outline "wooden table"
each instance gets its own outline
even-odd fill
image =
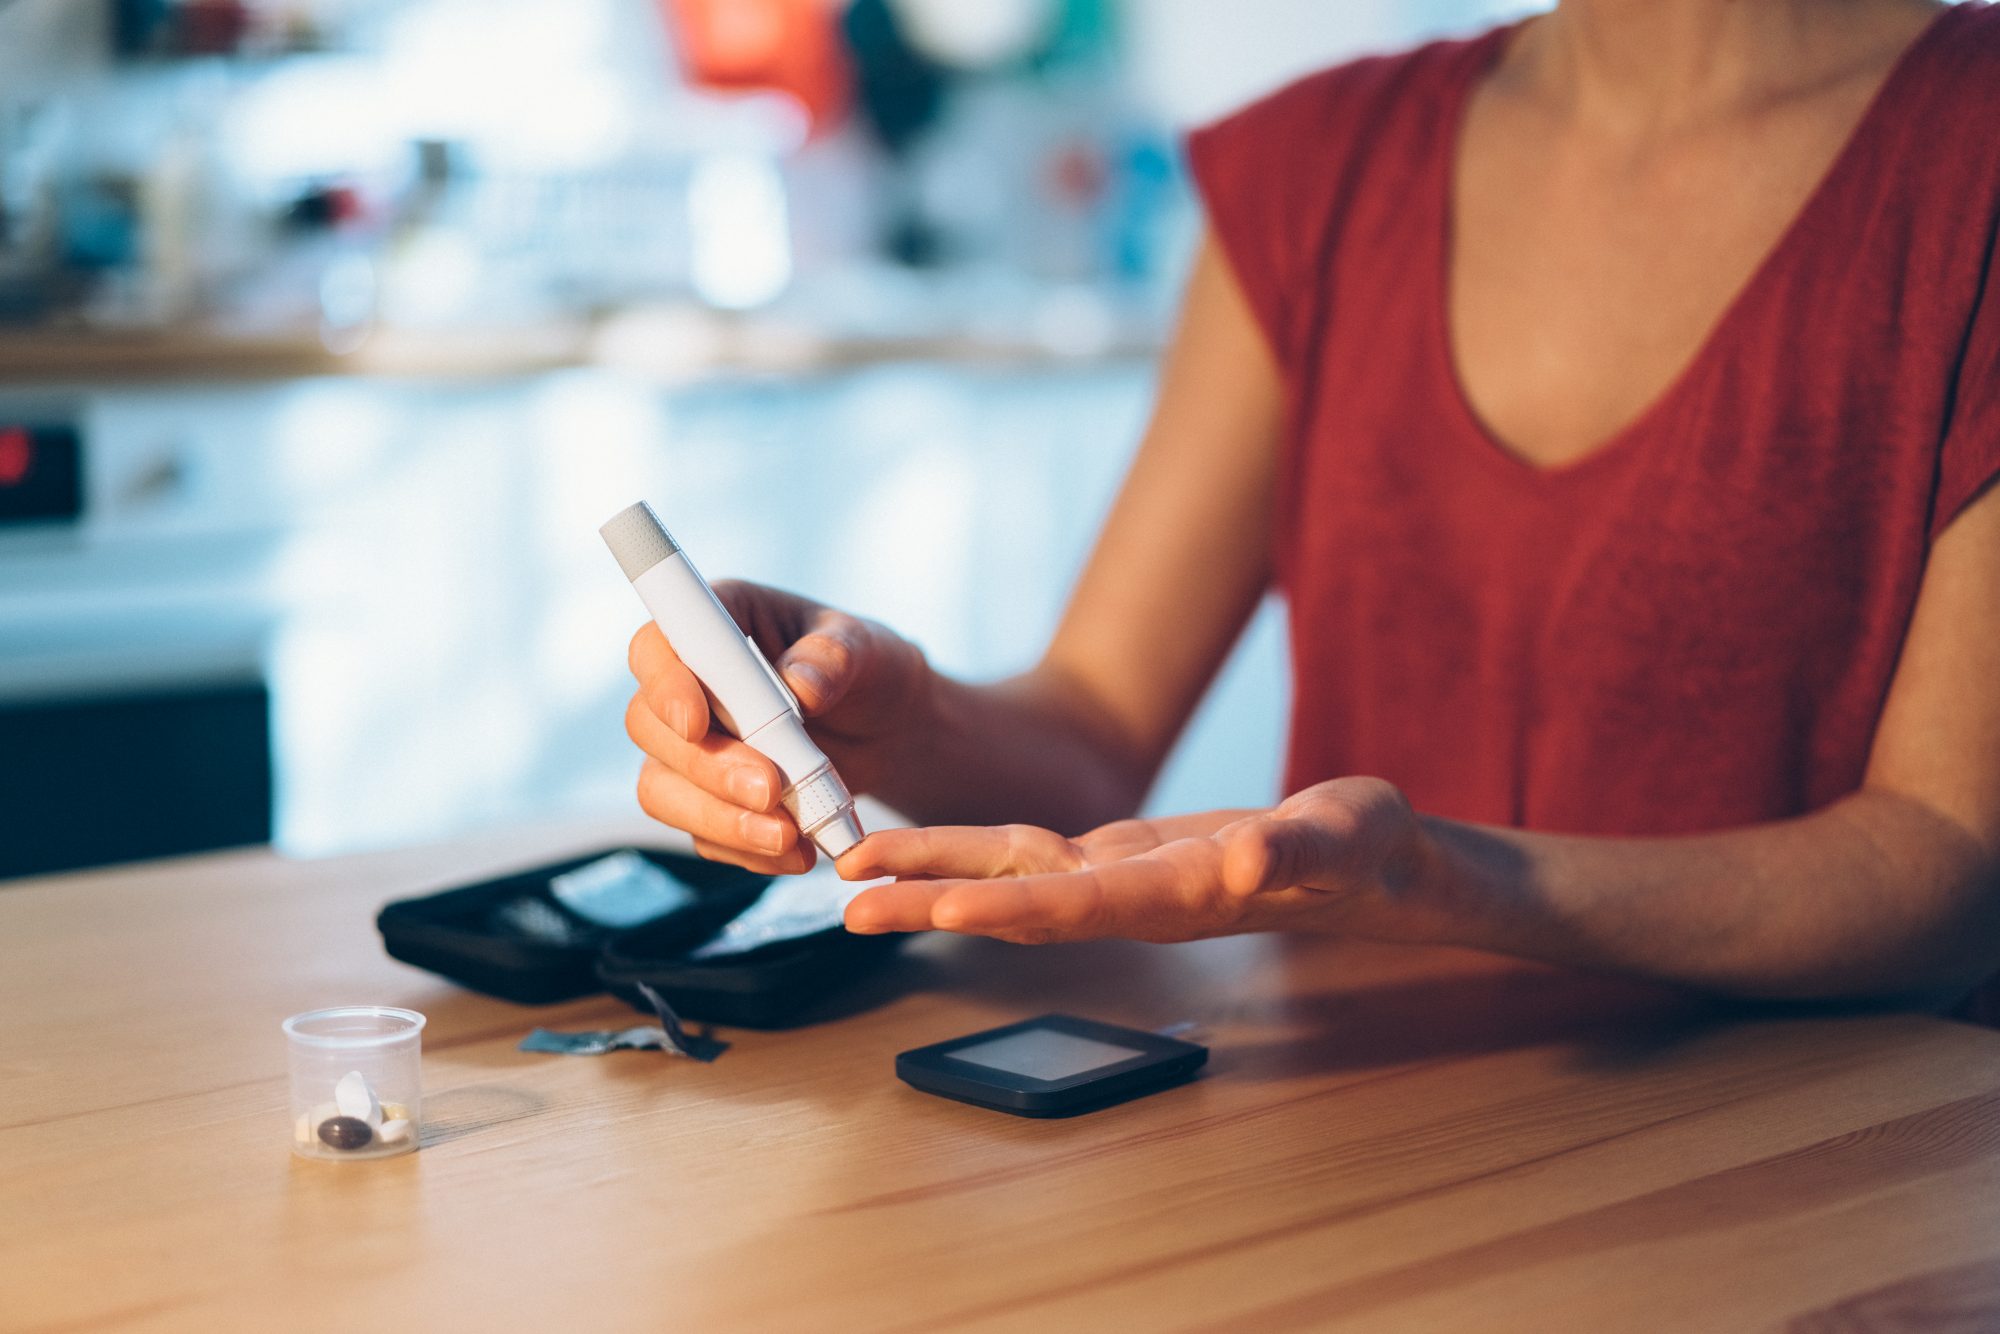
[[[923,939],[860,1016],[784,1035],[743,1032],[713,1066],[642,1052],[583,1059],[516,1052],[529,1026],[606,1027],[631,1013],[602,1000],[531,1011],[466,993],[384,957],[370,919],[384,899],[631,836],[627,827],[526,832],[454,846],[302,864],[255,851],[0,887],[0,1327],[286,1331],[1065,1329],[1664,1330],[2000,1328],[2000,1034],[1922,1017],[1728,1015],[1650,990],[1461,956],[1253,937],[1169,948],[1114,944],[1027,949],[973,940]],[[1074,1121],[1019,1120],[917,1094],[892,1077],[897,1050],[1052,1008],[1150,1027],[1190,1018],[1207,1025],[1214,1059],[1198,1083]],[[367,1165],[298,1161],[289,1154],[282,1017],[320,1004],[405,1004],[428,1013],[424,1150]]]

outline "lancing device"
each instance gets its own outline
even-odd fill
[[[837,857],[864,837],[848,789],[825,755],[808,736],[798,703],[756,644],[744,634],[646,502],[639,502],[620,512],[600,528],[601,535],[675,653],[703,685],[715,718],[724,729],[773,761],[785,782],[782,803],[801,829],[828,857]]]

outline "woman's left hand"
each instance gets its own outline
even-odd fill
[[[1034,826],[916,828],[877,832],[838,859],[839,873],[850,880],[894,876],[897,880],[859,893],[845,911],[848,929],[862,934],[937,929],[1031,943],[1113,937],[1169,942],[1276,929],[1335,930],[1382,939],[1416,939],[1425,913],[1412,901],[1428,878],[1433,852],[1423,828],[1400,791],[1379,779],[1345,778],[1307,788],[1269,812],[1113,822],[1073,840]]]

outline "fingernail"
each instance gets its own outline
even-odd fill
[[[728,787],[731,797],[739,804],[757,811],[767,810],[771,803],[771,787],[767,776],[756,768],[745,766],[733,770],[728,779]]]
[[[828,691],[829,683],[825,673],[815,665],[804,662],[791,664],[788,670],[790,675],[818,700],[824,698]]]
[[[678,700],[669,703],[666,720],[671,729],[685,740],[689,735],[691,727],[690,712],[685,702]]]
[[[746,842],[758,850],[776,855],[783,850],[785,830],[783,824],[774,818],[768,816],[749,814],[742,817],[741,828]]]

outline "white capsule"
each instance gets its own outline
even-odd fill
[[[381,1106],[375,1093],[360,1071],[351,1071],[340,1079],[335,1086],[335,1101],[340,1114],[364,1121],[372,1127],[379,1127],[382,1122]]]
[[[314,1137],[314,1124],[309,1113],[301,1113],[295,1121],[295,1139],[302,1144],[310,1144]]]
[[[412,1126],[409,1120],[401,1118],[386,1120],[379,1130],[377,1138],[381,1143],[388,1144],[399,1143],[412,1133]]]

